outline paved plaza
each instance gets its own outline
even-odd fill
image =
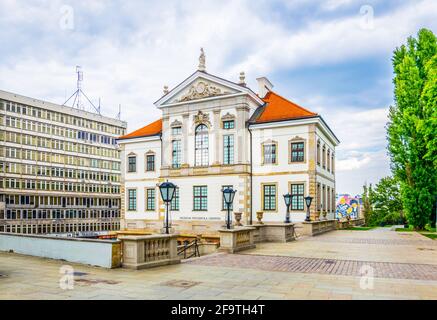
[[[188,260],[180,264],[139,271],[123,269],[106,269],[10,253],[0,253],[0,299],[437,299],[437,242],[414,232],[400,233],[384,228],[365,231],[334,231],[320,236],[303,238],[291,243],[270,243],[258,244],[257,248],[234,255],[219,253]],[[67,289],[60,288],[60,267],[68,265],[74,268],[74,287]]]

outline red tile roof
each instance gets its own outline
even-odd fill
[[[255,123],[261,123],[295,119],[315,116],[318,115],[288,100],[272,91],[271,91],[266,94],[266,96],[262,99],[266,104],[261,110],[259,115],[255,119]],[[141,128],[123,136],[119,137],[119,139],[129,139],[157,135],[162,133],[162,118]]]
[[[317,115],[317,113],[314,113],[292,102],[279,95],[274,92],[270,91],[266,95],[263,99],[266,105],[255,120],[256,123],[270,122],[300,118],[312,117]]]
[[[162,119],[159,119],[141,128],[123,136],[122,136],[117,139],[126,139],[143,137],[157,135],[161,133],[162,131]]]

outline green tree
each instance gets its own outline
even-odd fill
[[[418,229],[422,229],[429,222],[436,194],[437,173],[436,166],[436,88],[436,68],[437,40],[434,34],[426,29],[420,29],[417,39],[410,37],[406,44],[395,50],[393,55],[395,105],[390,108],[389,121],[387,127],[388,149],[391,160],[391,168],[395,178],[399,180],[402,203],[409,223],[413,225]]]
[[[370,225],[372,214],[373,216],[373,211],[372,196],[373,192],[371,183],[368,187],[367,182],[363,187],[362,201],[363,209],[363,213],[366,225]]]
[[[372,199],[373,209],[372,214],[369,219],[369,225],[401,224],[405,224],[399,184],[395,178],[391,177],[385,177],[380,180],[373,190],[372,195]]]

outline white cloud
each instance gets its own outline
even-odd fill
[[[430,0],[409,2],[381,16],[376,10],[373,30],[362,29],[358,4],[356,14],[347,17],[309,20],[298,26],[288,26],[283,22],[266,16],[271,10],[269,1],[202,1],[164,2],[122,1],[110,3],[106,1],[77,1],[70,3],[74,10],[75,30],[63,30],[59,27],[60,7],[66,3],[62,0],[47,2],[42,1],[26,2],[3,0],[0,5],[0,40],[3,44],[0,53],[4,52],[0,66],[0,88],[38,98],[61,103],[75,90],[75,65],[82,65],[85,73],[84,90],[95,102],[102,97],[104,115],[114,116],[118,111],[118,104],[122,104],[122,117],[129,122],[129,130],[135,129],[159,117],[161,113],[151,104],[161,96],[163,85],[175,86],[195,70],[200,46],[206,50],[208,72],[237,81],[240,70],[246,72],[248,84],[255,89],[255,77],[299,67],[333,64],[357,58],[387,54],[422,26],[437,30],[437,2]],[[385,154],[385,126],[387,109],[378,109],[350,112],[357,108],[338,108],[333,100],[317,94],[304,105],[321,113],[342,141],[337,152],[338,190],[344,192],[353,187],[353,180],[360,181],[368,174],[374,177],[387,172],[387,160]],[[332,0],[325,2],[315,1],[322,10],[334,10],[343,6],[352,6],[349,0]],[[302,0],[282,3],[290,8],[303,6],[308,2]]]

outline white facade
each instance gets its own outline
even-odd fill
[[[321,201],[329,218],[334,216],[335,175],[331,168],[323,167],[322,161],[317,166],[317,140],[331,156],[335,154],[335,147],[339,142],[320,116],[259,123],[255,120],[266,102],[243,84],[237,84],[211,75],[198,70],[178,86],[163,96],[155,104],[162,112],[162,130],[151,132],[146,127],[120,139],[122,166],[122,196],[124,200],[122,215],[122,229],[147,229],[161,226],[165,211],[157,185],[167,179],[179,187],[179,197],[170,213],[174,228],[187,231],[206,232],[224,224],[225,214],[221,191],[224,186],[231,186],[237,190],[233,205],[233,212],[243,212],[243,222],[256,221],[256,211],[264,211],[264,221],[284,221],[286,210],[283,194],[292,192],[291,184],[295,184],[294,202],[303,201],[303,196],[312,195],[315,199],[311,208],[312,215],[319,211]],[[291,211],[291,220],[297,222],[305,220],[306,207],[296,203]],[[303,143],[304,153],[302,161],[292,161],[291,148],[303,146],[299,142]],[[147,171],[147,154],[155,154],[154,171]],[[266,164],[265,150],[271,151],[276,159],[274,164]],[[271,90],[271,83],[265,78],[259,78],[260,87]],[[319,183],[325,194],[318,203],[315,191]],[[129,157],[136,157],[136,168],[129,173]],[[152,196],[150,188],[154,189],[154,200],[149,202],[146,195]],[[276,146],[276,152],[270,150],[272,144]],[[136,190],[135,205],[132,190]]]

